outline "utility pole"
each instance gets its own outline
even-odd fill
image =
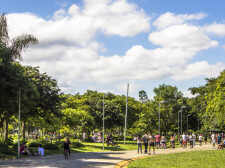
[[[18,133],[18,156],[20,156],[20,151],[19,153],[20,145],[20,110],[21,96],[21,91],[19,88],[19,120]]]
[[[124,143],[125,145],[126,137],[126,130],[127,118],[128,104],[128,96],[129,88],[129,84],[127,84],[127,91],[126,104],[126,110],[125,119],[125,123],[124,136]]]

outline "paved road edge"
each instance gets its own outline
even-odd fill
[[[117,168],[127,168],[128,163],[129,163],[135,160],[143,159],[148,157],[152,157],[150,156],[143,156],[145,157],[140,157],[127,160],[125,160],[119,163],[114,167]]]

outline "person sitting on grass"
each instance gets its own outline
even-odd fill
[[[31,156],[32,154],[31,153],[27,147],[25,141],[22,145],[22,147],[21,145],[19,151],[21,155],[27,155]]]
[[[111,135],[109,135],[108,140],[110,142],[114,145],[116,145],[116,147],[121,147],[115,142],[114,142]]]
[[[224,149],[225,145],[225,139],[224,142],[219,144],[217,150],[222,149]]]
[[[38,155],[43,156],[44,156],[44,149],[40,143],[38,146]]]

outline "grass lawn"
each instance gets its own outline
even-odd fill
[[[126,141],[126,142],[125,146],[123,141],[116,141],[120,147],[113,147],[111,146],[107,147],[107,143],[105,143],[104,147],[104,151],[114,151],[129,150],[133,150],[137,149],[137,145],[136,141]],[[75,148],[77,149],[72,148],[72,152],[102,152],[103,150],[103,143],[91,143],[83,142],[81,143],[85,145],[85,147]]]
[[[103,143],[87,142],[83,142],[81,143],[85,145],[85,147],[73,148],[71,148],[71,153],[91,152],[103,152]],[[125,146],[123,141],[116,141],[120,147],[113,147],[111,146],[107,147],[107,143],[105,143],[104,150],[105,151],[115,151],[132,150],[137,150],[137,142],[135,141],[126,141],[126,142]],[[63,148],[58,149],[60,150],[46,150],[45,148],[45,155],[63,154]],[[17,156],[17,154],[13,155],[4,155],[0,154],[0,160],[3,159],[16,158]],[[33,152],[31,153],[37,153],[38,149],[37,147],[32,147],[28,148]],[[176,144],[176,147],[180,147],[179,144]],[[144,146],[143,145],[142,150],[144,150]]]
[[[144,159],[138,160],[131,162],[128,166],[128,168],[148,168],[152,167],[157,168],[183,168],[198,167],[209,168],[220,167],[224,167],[225,157],[225,150],[215,150],[213,151],[197,151],[181,153],[172,154],[164,155],[155,155]]]
[[[103,152],[103,143],[87,142],[83,142],[81,143],[85,145],[85,147],[73,148],[71,148],[71,153],[75,153],[90,152]],[[136,141],[126,141],[126,142],[125,146],[123,141],[117,141],[117,142],[120,147],[113,147],[111,146],[107,147],[107,143],[105,143],[104,150],[105,151],[113,151],[130,150],[136,150],[137,148],[137,146]],[[62,148],[58,149],[60,150],[45,150],[45,155],[62,154],[64,149]],[[0,161],[1,159],[10,158],[14,158],[18,155],[13,156],[11,155],[0,155]],[[31,153],[36,153],[38,152],[38,148],[36,147],[30,147],[29,149],[33,152]]]

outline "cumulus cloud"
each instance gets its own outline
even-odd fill
[[[212,32],[212,28],[193,25],[186,23],[186,21],[203,19],[207,15],[203,13],[188,15],[177,15],[170,13],[163,14],[153,23],[158,29],[150,33],[148,38],[150,42],[158,46],[158,48],[152,49],[144,48],[142,44],[132,46],[122,55],[118,55],[104,56],[105,48],[104,43],[95,40],[99,33],[106,35],[126,37],[132,38],[139,33],[150,31],[150,17],[141,9],[135,4],[129,3],[125,0],[84,0],[82,7],[75,5],[70,6],[67,10],[62,9],[55,12],[49,20],[46,20],[30,13],[16,13],[8,15],[9,30],[11,37],[15,37],[24,33],[29,33],[39,38],[40,44],[27,50],[23,56],[25,65],[40,66],[41,72],[46,72],[58,80],[64,91],[70,91],[78,82],[86,82],[107,83],[122,80],[132,81],[137,80],[149,80],[160,79],[169,77],[176,80],[184,80],[201,76],[216,76],[225,66],[221,63],[211,65],[205,61],[189,64],[193,57],[201,51],[217,46],[218,42],[210,38],[208,34]],[[136,83],[131,84],[130,92],[135,92],[139,86]],[[116,86],[117,90],[124,91],[126,84]],[[173,21],[167,23],[165,18],[169,18]],[[222,34],[219,28],[216,32]]]
[[[199,20],[204,18],[208,15],[205,13],[200,13],[188,15],[189,14],[181,14],[177,15],[173,13],[169,12],[166,13],[162,15],[158,18],[157,19],[157,20],[153,22],[153,24],[157,29],[161,29],[166,28],[173,25],[183,24],[185,21],[192,20]]]
[[[208,62],[204,61],[200,61],[202,62],[198,62],[190,64],[184,68],[180,68],[176,71],[174,71],[172,78],[176,80],[185,80],[198,77],[201,76],[210,77],[214,77],[218,76],[221,71],[224,70],[225,64],[220,62],[215,64],[216,65],[209,65]]]
[[[192,98],[197,96],[196,95],[192,95],[191,92],[192,91],[187,90],[186,91],[182,91],[184,97]]]
[[[211,24],[210,24],[204,27],[203,26],[203,31],[204,29],[207,33],[221,36],[223,37],[225,34],[225,24],[215,23]]]
[[[160,31],[152,32],[149,36],[149,40],[153,43],[159,45],[163,47],[177,48],[183,48],[191,52],[195,52],[217,46],[218,42],[214,40],[212,40],[207,36],[203,32],[200,27],[184,24],[180,24],[182,25],[174,25],[164,29]]]
[[[133,93],[137,92],[137,91],[139,87],[139,85],[134,82],[129,82],[128,97],[129,95],[129,93]],[[122,83],[124,84],[120,84],[115,86],[117,90],[122,91],[124,94],[125,96],[127,93],[128,84],[126,83]]]

